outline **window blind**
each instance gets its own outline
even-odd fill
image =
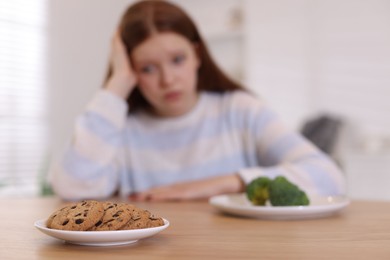
[[[46,68],[47,46],[47,0],[0,0],[0,196],[9,195],[30,195],[39,191],[39,177],[45,162],[48,136],[47,107]]]

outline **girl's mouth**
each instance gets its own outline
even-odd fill
[[[164,95],[164,99],[167,101],[174,101],[178,100],[181,96],[181,92],[177,91],[171,91],[173,92],[168,92],[168,93]]]

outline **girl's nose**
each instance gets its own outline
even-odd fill
[[[171,85],[173,81],[174,77],[174,74],[172,70],[168,68],[164,67],[166,68],[162,68],[161,73],[161,84],[163,87],[167,87]]]

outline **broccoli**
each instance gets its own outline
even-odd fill
[[[290,206],[307,205],[310,203],[309,199],[304,191],[294,184],[290,182],[283,176],[279,176],[272,180],[267,177],[261,177],[257,178],[247,185],[246,189],[246,193],[247,197],[252,204],[264,206],[267,202],[269,200],[272,206]]]
[[[269,185],[271,181],[269,178],[265,177],[259,177],[254,180],[250,183],[247,185],[246,190],[247,197],[251,202],[252,204],[257,205],[265,205],[267,201],[269,198]]]
[[[289,206],[308,205],[310,201],[305,192],[299,189],[299,187],[294,184],[290,182],[283,176],[278,176],[270,183],[269,188],[269,194],[271,205],[276,206]]]

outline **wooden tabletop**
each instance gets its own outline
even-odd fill
[[[220,213],[206,202],[146,203],[137,203],[136,205],[157,214],[169,220],[171,224],[167,229],[152,237],[141,240],[134,244],[110,247],[92,247],[68,244],[39,232],[33,225],[36,220],[48,217],[52,212],[63,204],[59,199],[54,198],[0,199],[1,206],[0,217],[0,259],[78,259],[82,260],[95,259],[241,259],[380,259],[390,259],[390,202],[353,201],[349,206],[338,215],[326,218],[311,220],[277,221],[242,218],[225,215]]]

